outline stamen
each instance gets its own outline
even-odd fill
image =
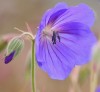
[[[57,37],[60,43],[60,37],[58,33],[58,32],[53,31],[52,41],[54,45],[55,43],[56,45],[56,39]]]
[[[53,33],[52,40],[53,44],[56,44],[56,34],[54,30]]]

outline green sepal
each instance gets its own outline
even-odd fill
[[[8,55],[14,51],[15,51],[15,53],[14,57],[18,55],[22,50],[24,46],[24,40],[18,37],[13,37],[15,38],[12,38],[8,44],[7,48],[7,52],[6,55]]]

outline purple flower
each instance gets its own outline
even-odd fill
[[[95,92],[100,92],[100,86],[97,87]]]
[[[96,39],[94,35],[91,31],[90,28],[93,24],[95,19],[94,18],[94,14],[91,8],[85,4],[80,4],[76,6],[69,6],[69,7],[64,3],[58,3],[54,8],[50,9],[45,13],[39,26],[38,32],[37,32],[35,45],[36,47],[36,59],[39,66],[43,70],[48,73],[49,76],[53,79],[63,80],[66,78],[67,78],[71,71],[75,66],[76,65],[80,65],[85,64],[90,60],[91,56],[91,51],[92,47],[96,41]]]

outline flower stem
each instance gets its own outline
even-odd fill
[[[35,60],[34,47],[34,41],[32,39],[32,62],[31,66],[32,78],[32,92],[35,92]]]
[[[90,87],[90,92],[95,92],[97,84],[98,76],[98,67],[96,66],[97,69],[94,69],[94,62],[92,60],[91,67],[91,74]]]

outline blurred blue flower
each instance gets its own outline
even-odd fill
[[[100,86],[97,87],[95,92],[100,92]]]
[[[96,41],[96,39],[94,35],[91,31],[90,28],[93,24],[95,19],[93,10],[88,6],[85,4],[80,4],[76,6],[70,6],[68,7],[65,3],[61,2],[62,3],[58,3],[54,8],[50,9],[45,13],[39,26],[38,32],[37,32],[35,45],[36,49],[36,59],[39,66],[43,70],[48,73],[49,76],[53,79],[63,80],[66,78],[67,78],[71,71],[75,66],[76,65],[80,65],[85,64],[90,60],[91,56],[91,50],[93,46]]]

